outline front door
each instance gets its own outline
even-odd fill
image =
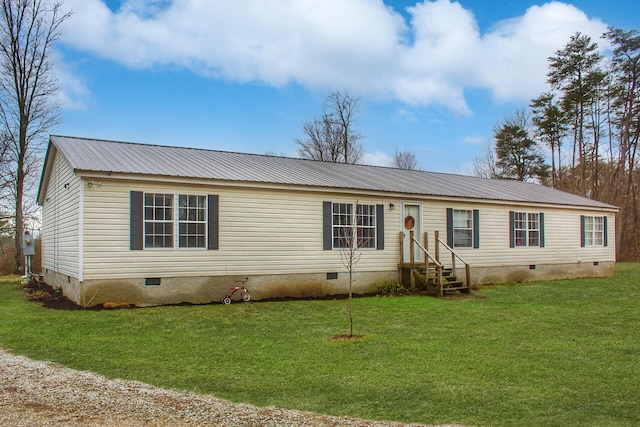
[[[402,205],[401,228],[403,232],[403,251],[404,257],[403,262],[407,263],[411,261],[410,256],[410,247],[411,243],[410,238],[410,232],[414,231],[414,238],[421,242],[422,240],[422,218],[421,214],[422,208],[421,204],[413,202],[404,202]],[[421,251],[414,247],[414,259],[417,263],[423,260],[423,255]]]

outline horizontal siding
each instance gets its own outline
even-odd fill
[[[339,251],[323,251],[322,204],[324,200],[353,203],[355,198],[335,194],[282,190],[264,190],[209,186],[186,186],[178,184],[140,183],[103,179],[100,187],[86,188],[84,194],[84,279],[88,279],[274,274],[319,273],[345,270]],[[442,239],[446,241],[446,209],[450,207],[462,209],[478,209],[480,213],[480,249],[456,249],[472,266],[480,267],[615,261],[615,215],[609,214],[608,227],[609,247],[580,248],[580,214],[604,215],[603,211],[544,206],[541,210],[488,203],[470,203],[423,200],[410,200],[423,205],[423,228],[429,235],[429,247],[432,251],[434,231],[439,230]],[[130,190],[179,194],[215,194],[219,195],[220,229],[218,250],[192,249],[148,249],[140,251],[129,251]],[[399,232],[401,228],[402,200],[362,196],[358,203],[385,204],[385,250],[363,250],[355,271],[394,271],[399,260]],[[509,214],[510,210],[545,213],[545,248],[509,248]],[[394,203],[396,209],[390,210],[389,203]]]
[[[446,208],[467,209],[478,209],[480,213],[480,249],[456,248],[456,252],[471,264],[478,267],[576,263],[581,262],[596,262],[615,261],[615,214],[608,214],[608,233],[609,241],[607,247],[580,248],[580,215],[607,215],[601,211],[590,212],[585,210],[546,207],[538,209],[477,203],[460,204],[426,201],[424,205],[424,226],[430,237],[429,246],[433,249],[433,232],[438,229],[442,240],[446,242]],[[521,247],[511,248],[509,240],[509,210],[525,212],[544,212],[545,247]]]
[[[51,174],[45,194],[45,201],[42,207],[43,216],[42,239],[42,267],[75,278],[79,278],[79,209],[81,185],[81,180],[74,173],[59,152],[55,158]]]
[[[318,194],[286,191],[263,191],[221,188],[194,188],[157,184],[149,184],[133,188],[127,182],[104,181],[100,187],[89,188],[85,190],[84,243],[85,279],[95,279],[156,276],[165,277],[202,275],[285,274],[344,271],[339,251],[322,251],[322,200],[351,202],[355,199]],[[219,195],[220,229],[218,250],[192,249],[147,249],[140,251],[129,251],[129,194],[131,190],[180,194],[215,194]],[[385,251],[362,250],[362,257],[356,267],[356,271],[388,271],[397,269],[398,247],[397,237],[399,218],[387,209],[385,214],[392,217],[386,220],[396,232],[386,232]],[[359,203],[384,203],[384,199],[359,200]]]

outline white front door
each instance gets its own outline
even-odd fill
[[[410,236],[410,232],[413,231],[415,240],[422,241],[422,214],[421,216],[422,207],[420,203],[410,202],[404,202],[402,206],[401,225],[401,229],[403,233],[403,252],[404,256],[403,262],[410,262],[410,251],[411,245]],[[419,262],[423,260],[423,255],[421,250],[414,250],[414,261]]]

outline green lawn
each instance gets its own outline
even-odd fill
[[[107,311],[55,311],[27,301],[17,280],[0,281],[0,343],[16,353],[114,377],[139,380],[160,386],[211,394],[231,400],[332,414],[420,423],[456,423],[479,426],[640,426],[640,264],[618,264],[615,278],[553,281],[493,287],[475,292],[473,297],[457,300],[422,297],[375,297],[354,299],[354,333],[369,335],[360,342],[330,342],[331,335],[348,333],[347,300],[234,303],[230,305],[179,306]]]

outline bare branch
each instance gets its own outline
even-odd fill
[[[0,190],[4,199],[10,195],[13,202],[16,250],[16,272],[20,272],[22,263],[22,235],[25,219],[25,206],[34,205],[33,201],[25,203],[25,196],[34,185],[45,140],[49,131],[59,120],[56,96],[59,90],[58,84],[54,77],[49,52],[54,42],[59,39],[63,22],[69,17],[71,13],[63,13],[63,2],[55,0],[0,0],[0,134],[2,141],[0,172]]]
[[[411,170],[415,170],[417,166],[417,160],[415,154],[408,151],[400,151],[396,148],[393,158],[392,163],[392,167],[400,169]]]
[[[295,138],[294,142],[299,145],[298,154],[301,158],[338,163],[356,163],[361,160],[363,151],[359,141],[362,137],[355,129],[355,117],[360,99],[339,92],[335,92],[327,97],[326,109],[320,119],[316,118],[303,124],[303,131],[306,136],[305,139]]]

